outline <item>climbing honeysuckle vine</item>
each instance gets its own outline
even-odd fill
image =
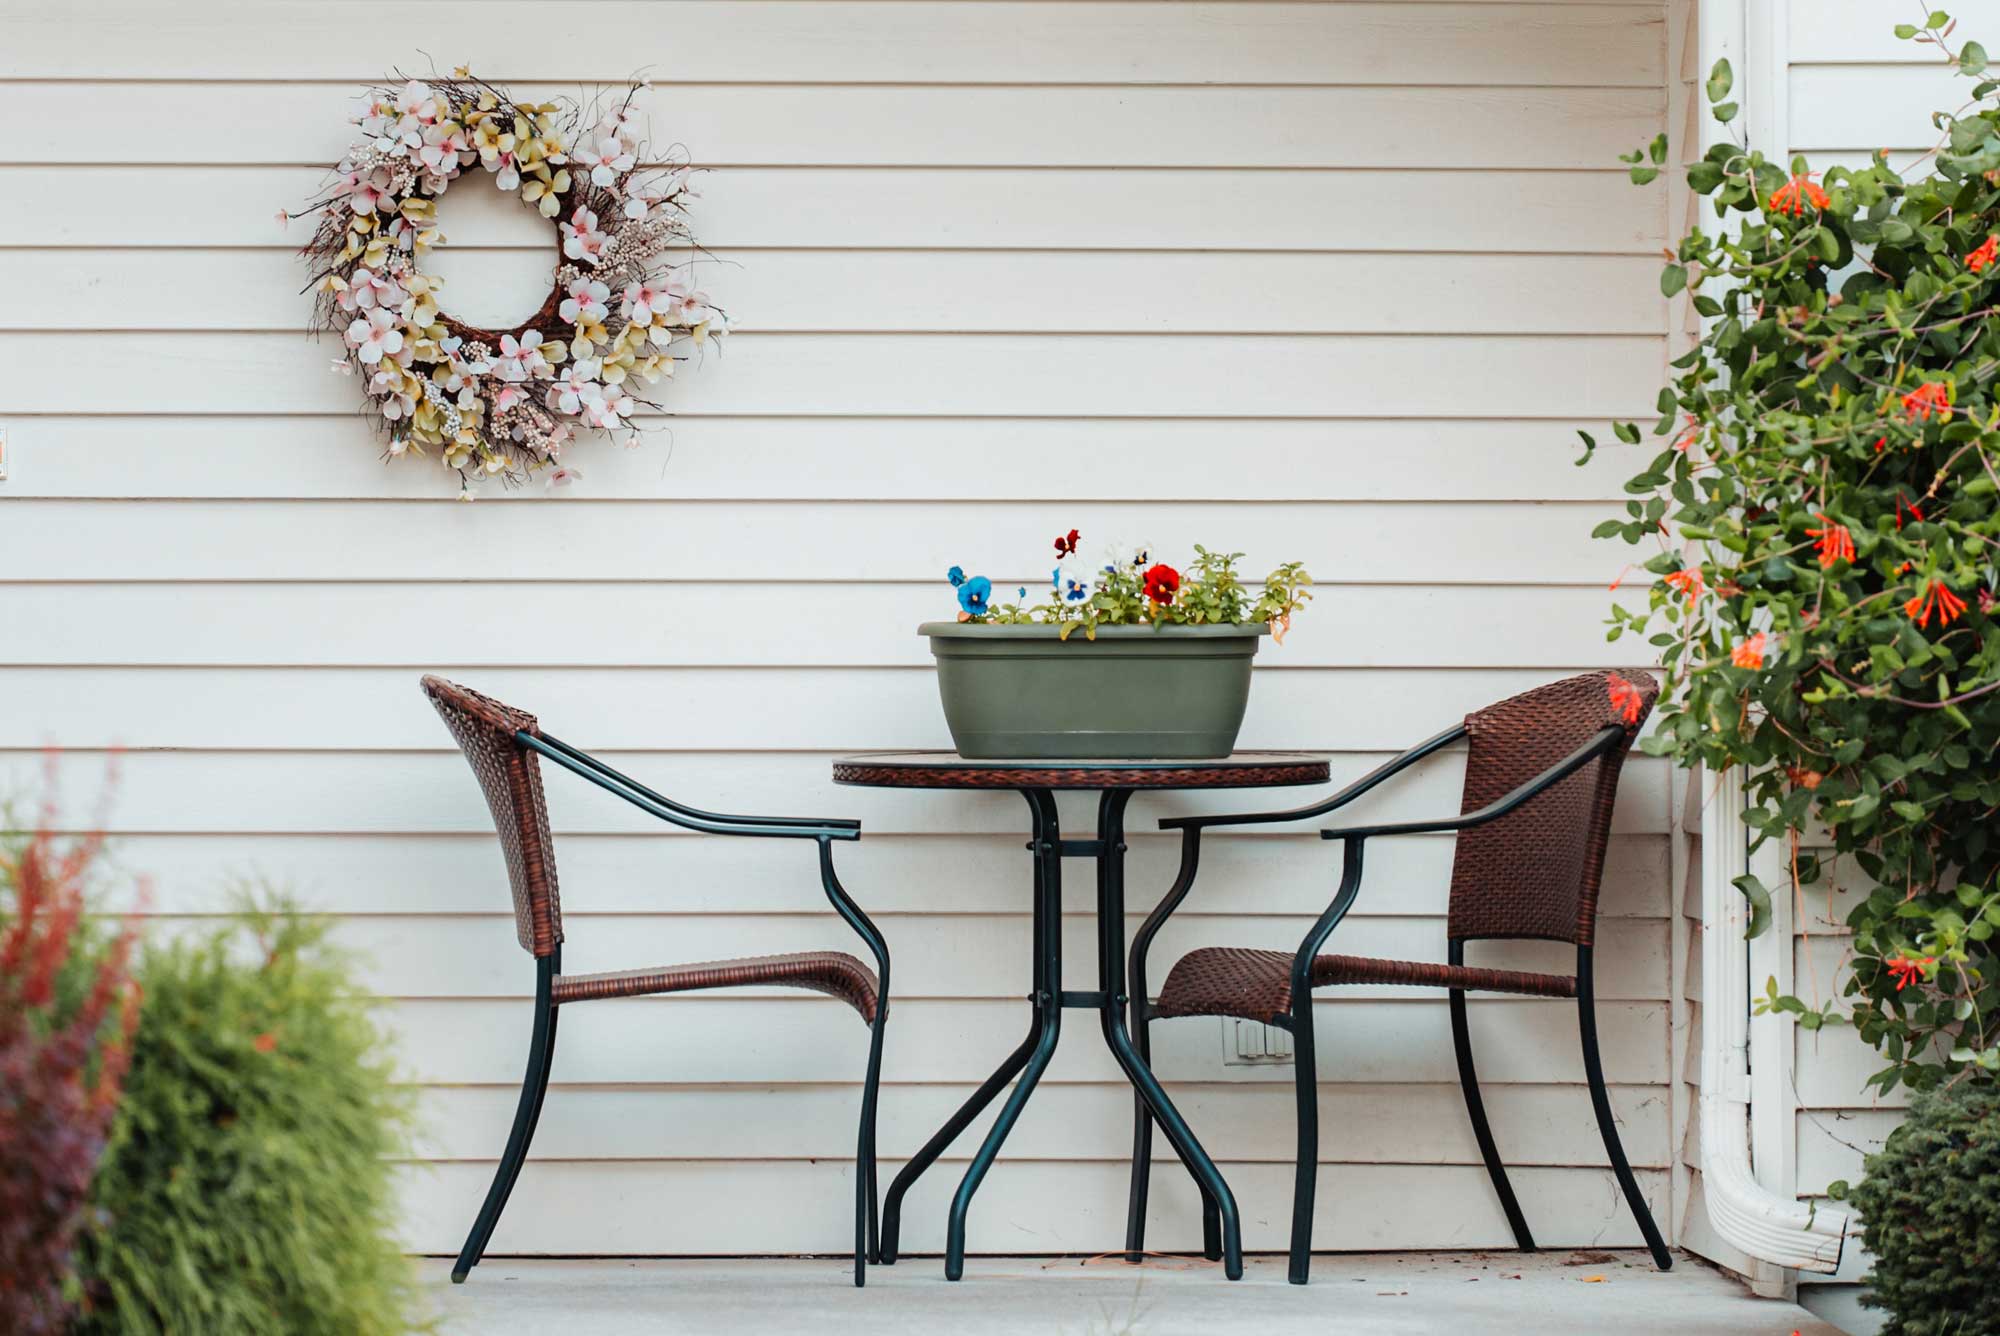
[[[1641,745],[1687,764],[1750,768],[1748,820],[1760,839],[1783,841],[1792,885],[1770,888],[1746,876],[1753,935],[1768,925],[1771,894],[1795,894],[1814,915],[1830,909],[1852,929],[1840,979],[1799,972],[1793,997],[1771,988],[1762,1005],[1795,1014],[1807,1028],[1850,1021],[1889,1061],[1870,1081],[1882,1089],[2000,1073],[2000,989],[1993,984],[2000,919],[2000,619],[1995,616],[2000,494],[2000,106],[1979,45],[1955,42],[1945,14],[1898,32],[1933,49],[1973,81],[1964,107],[1936,116],[1937,147],[1899,172],[1881,151],[1863,166],[1814,171],[1802,157],[1780,165],[1728,136],[1687,170],[1689,188],[1712,203],[1716,223],[1683,236],[1662,273],[1662,293],[1689,291],[1704,331],[1658,399],[1660,452],[1627,486],[1625,513],[1597,530],[1650,551],[1635,567],[1654,576],[1643,609],[1614,605],[1608,636],[1647,636],[1668,672],[1656,729]],[[1705,90],[1717,121],[1735,123],[1728,63],[1717,64]],[[1664,138],[1626,158],[1636,183],[1652,181],[1667,158]],[[1636,446],[1642,430],[1620,422],[1617,437]]]

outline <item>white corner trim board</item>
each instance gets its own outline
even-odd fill
[[[1719,1235],[1752,1257],[1786,1268],[1827,1273],[1837,1270],[1850,1221],[1847,1213],[1778,1195],[1758,1181],[1751,1159],[1751,1122],[1766,1113],[1783,1113],[1752,1106],[1750,1076],[1750,955],[1744,898],[1732,883],[1747,867],[1741,772],[1721,774],[1704,773],[1702,814],[1703,976],[1700,1156],[1709,1216]],[[1790,1060],[1785,1045],[1773,1043],[1758,1058],[1783,1066]]]

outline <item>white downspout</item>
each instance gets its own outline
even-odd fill
[[[1755,1026],[1757,1082],[1752,1076],[1752,976],[1790,978],[1782,958],[1791,948],[1788,913],[1781,914],[1755,943],[1746,940],[1746,900],[1732,882],[1749,870],[1741,771],[1702,773],[1702,928],[1701,1084],[1699,1156],[1708,1214],[1718,1236],[1767,1266],[1751,1278],[1762,1293],[1788,1290],[1793,1278],[1775,1268],[1831,1273],[1838,1267],[1849,1221],[1845,1212],[1798,1202],[1787,1170],[1794,1133],[1791,1100],[1778,1098],[1789,1089],[1793,1066],[1792,1025],[1788,1017],[1760,1017]],[[1789,158],[1788,0],[1699,0],[1697,79],[1704,79],[1718,59],[1732,64],[1746,140],[1781,162]],[[1719,136],[1699,89],[1695,91],[1704,152]],[[1764,1173],[1762,1182],[1752,1159],[1752,1126]]]
[[[1720,1236],[1752,1257],[1785,1268],[1830,1273],[1837,1269],[1849,1223],[1847,1213],[1778,1195],[1760,1183],[1751,1163],[1751,1123],[1761,1113],[1789,1114],[1789,1106],[1759,1109],[1751,1103],[1751,975],[1745,899],[1732,883],[1747,870],[1747,842],[1740,770],[1721,775],[1702,773],[1705,795],[1702,813],[1702,1045],[1700,1153],[1704,1192],[1711,1221]],[[1758,1062],[1789,1078],[1789,1045],[1773,1042],[1757,1053]],[[1775,925],[1758,940],[1776,950],[1789,949],[1789,942],[1778,942]],[[1789,1024],[1765,1027],[1772,1038],[1789,1036]]]

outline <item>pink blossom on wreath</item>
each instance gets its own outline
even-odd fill
[[[601,394],[601,386],[598,382],[600,363],[592,359],[578,359],[558,376],[545,394],[545,403],[551,409],[572,416],[580,414],[594,392]]]
[[[573,325],[584,323],[600,324],[608,317],[610,290],[606,283],[585,277],[579,277],[569,285],[568,296],[558,308],[561,318]]]
[[[366,173],[350,170],[345,172],[335,188],[335,195],[345,195],[350,209],[356,214],[371,215],[388,199],[388,182],[386,173],[377,170]]]
[[[346,288],[338,293],[337,302],[342,310],[364,312],[379,308],[399,307],[408,295],[394,277],[363,267],[356,269],[349,279]]]
[[[414,398],[403,390],[404,381],[398,372],[385,369],[375,373],[371,378],[369,388],[371,394],[380,400],[380,411],[385,420],[393,422],[409,417],[415,412]]]
[[[516,383],[547,377],[551,369],[540,350],[542,337],[538,331],[530,329],[523,332],[517,341],[513,334],[503,335],[500,341],[500,355],[493,361],[492,372],[505,382]]]
[[[600,429],[613,429],[625,425],[623,419],[633,411],[636,405],[632,398],[617,386],[603,387],[591,386],[594,392],[583,400],[581,417],[590,425]]]
[[[586,207],[578,205],[570,219],[559,224],[563,237],[563,253],[567,258],[595,266],[609,240],[608,235],[598,229],[598,219],[595,213]]]
[[[362,363],[372,365],[380,363],[386,355],[397,353],[402,349],[404,337],[392,312],[378,308],[349,325],[345,336],[348,344]]]
[[[634,153],[618,138],[605,137],[598,140],[593,148],[586,150],[579,160],[590,168],[590,178],[593,184],[602,187],[611,187],[620,176],[632,170],[636,161]]]
[[[649,328],[654,322],[656,314],[666,309],[670,301],[671,287],[650,281],[640,281],[628,285],[624,290],[620,313],[629,323]]]
[[[470,147],[462,128],[453,123],[449,128],[437,125],[429,126],[424,133],[424,143],[419,154],[420,161],[433,173],[446,179],[456,175]]]

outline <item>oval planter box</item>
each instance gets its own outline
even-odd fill
[[[1064,642],[1054,626],[931,622],[918,629],[930,639],[945,716],[959,754],[967,758],[1154,759],[1209,759],[1232,752],[1247,704],[1252,658],[1268,628],[1264,624],[1200,626],[1106,626],[1090,641],[1079,628]]]

